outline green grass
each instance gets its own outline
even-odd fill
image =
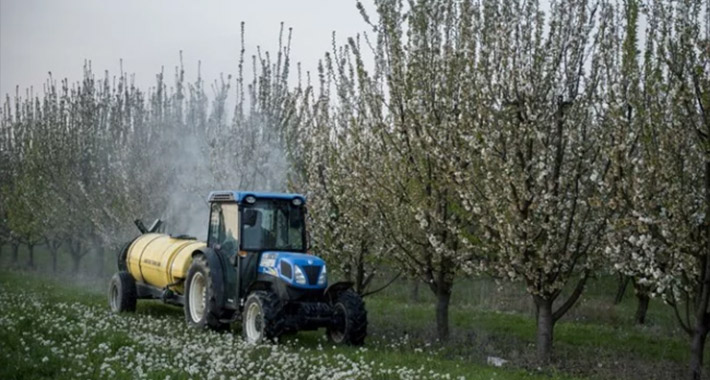
[[[684,374],[689,357],[689,340],[679,328],[671,309],[657,300],[651,300],[646,326],[636,326],[632,320],[637,303],[630,285],[622,304],[612,305],[612,298],[616,291],[615,277],[607,276],[591,281],[577,305],[555,326],[553,364],[539,371],[535,356],[535,318],[532,302],[520,284],[499,284],[489,279],[461,279],[455,284],[450,311],[452,338],[445,344],[436,343],[434,316],[434,297],[426,286],[420,285],[418,302],[411,301],[412,282],[398,281],[384,291],[366,299],[370,323],[367,350],[363,352],[346,347],[329,347],[324,340],[322,332],[305,332],[285,339],[289,350],[309,349],[308,356],[323,353],[333,356],[342,353],[348,357],[374,361],[390,367],[424,365],[426,369],[474,379],[481,378],[595,378],[599,379],[636,378],[663,379],[679,377]],[[48,275],[49,256],[38,247],[36,258],[36,272],[0,272],[0,286],[37,292],[53,302],[75,302],[105,308],[106,278],[96,279],[90,276],[69,276],[68,256],[64,252],[60,257],[60,272],[58,276]],[[137,316],[165,318],[184,324],[182,309],[151,301],[140,301]],[[82,265],[82,273],[96,273],[97,258],[88,255]],[[498,356],[510,361],[502,369],[486,365],[488,356]],[[103,263],[106,276],[112,272],[115,265],[113,255],[107,251]],[[7,267],[10,256],[7,245],[0,255],[0,267]],[[125,338],[118,335],[107,338],[125,344]],[[20,253],[20,263],[26,262],[26,251]],[[710,362],[710,356],[706,351],[706,362]]]
[[[43,341],[61,342],[70,339],[69,335],[86,333],[80,317],[70,313],[62,313],[64,320],[60,321],[68,330],[62,329],[54,330],[41,323],[34,324],[32,314],[22,318],[14,327],[19,334],[0,329],[0,356],[4,362],[13,364],[0,368],[0,379],[27,378],[98,378],[106,376],[99,369],[106,358],[107,352],[116,352],[124,347],[134,347],[139,352],[142,345],[124,331],[100,331],[85,341],[81,351],[85,353],[77,364],[76,358],[62,360],[51,353],[51,345],[45,345]],[[324,361],[325,365],[336,360],[338,355],[384,368],[404,367],[417,369],[421,367],[424,373],[436,373],[449,374],[453,378],[464,377],[470,379],[565,379],[573,377],[551,371],[528,371],[520,369],[496,368],[472,362],[447,358],[443,350],[418,350],[408,347],[392,348],[388,343],[376,339],[364,349],[340,346],[334,347],[326,343],[321,332],[299,333],[285,340],[283,345],[287,351]],[[8,294],[22,292],[41,300],[47,312],[58,312],[62,304],[76,303],[100,309],[107,308],[100,281],[95,283],[87,282],[68,283],[64,280],[54,279],[31,273],[15,272],[0,272],[0,289]],[[181,309],[150,301],[140,301],[136,316],[118,316],[118,318],[153,318],[168,321],[173,325],[182,326],[183,315]],[[169,372],[159,370],[149,373],[149,378],[163,378]],[[114,378],[131,378],[133,374],[120,373]],[[260,354],[258,350],[249,353],[255,360],[259,360]],[[152,355],[170,355],[170,350],[163,352],[151,352]],[[99,348],[102,343],[108,345],[104,352]],[[369,315],[374,316],[378,311],[371,311]],[[391,378],[380,374],[381,378]],[[6,312],[0,311],[0,317]]]
[[[579,303],[555,326],[553,367],[566,373],[601,378],[651,378],[662,379],[678,377],[684,372],[689,359],[689,339],[678,326],[671,309],[657,300],[652,300],[645,325],[637,326],[633,321],[637,301],[630,286],[622,303],[618,305],[612,304],[616,283],[613,277],[605,277],[592,281]],[[532,303],[521,286],[513,284],[497,284],[490,279],[461,280],[455,285],[450,314],[453,337],[441,350],[441,355],[473,361],[483,362],[487,356],[494,355],[509,359],[521,368],[535,368],[535,318]],[[368,300],[368,309],[377,321],[374,330],[392,328],[392,336],[409,334],[419,343],[434,340],[434,298],[427,288],[420,287],[420,302],[410,302],[410,285],[400,282],[376,297]],[[706,361],[710,361],[710,354],[706,351]],[[401,311],[394,315],[391,310]]]
[[[607,309],[604,317],[599,311],[599,300],[590,293],[581,303],[573,314],[578,315],[593,314],[586,309],[596,308],[595,318],[586,318],[579,320],[564,318],[555,325],[555,344],[561,346],[567,345],[585,347],[606,347],[613,351],[632,352],[646,360],[667,359],[679,362],[688,360],[688,343],[685,336],[677,326],[669,308],[657,302],[653,303],[649,311],[649,321],[646,326],[635,326],[632,321],[635,310],[635,300],[632,294],[627,295],[623,303]],[[460,330],[481,330],[492,334],[503,335],[522,341],[530,343],[534,342],[535,336],[534,316],[531,309],[529,313],[510,310],[502,311],[475,305],[469,302],[462,302],[452,306],[450,316],[453,327]],[[433,300],[427,299],[415,304],[408,303],[400,297],[390,297],[386,296],[368,300],[369,311],[385,316],[390,309],[406,310],[405,315],[397,315],[390,321],[393,325],[396,319],[402,330],[422,330],[431,326],[434,313]]]

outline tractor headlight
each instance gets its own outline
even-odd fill
[[[324,264],[323,267],[319,276],[318,281],[318,285],[325,285],[327,278],[327,274],[326,267]]]
[[[295,269],[294,274],[295,272],[295,279],[297,284],[304,285],[306,284],[306,279],[304,274],[299,266],[295,265],[294,267]]]

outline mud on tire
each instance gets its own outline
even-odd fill
[[[216,299],[214,287],[216,282],[213,278],[214,274],[210,269],[205,256],[199,255],[194,258],[190,267],[185,283],[185,290],[184,311],[187,324],[191,327],[202,329],[209,329],[217,331],[222,331],[228,328],[228,324],[220,322],[220,310]]]
[[[367,314],[364,303],[359,295],[351,289],[341,293],[334,301],[332,305],[335,315],[334,319],[335,323],[326,329],[326,334],[329,341],[340,344],[345,344],[357,346],[364,344],[364,341],[367,334]]]
[[[247,298],[244,309],[242,319],[242,335],[245,340],[250,343],[262,343],[266,341],[276,342],[285,332],[285,321],[281,301],[275,293],[270,291],[254,291]]]
[[[136,309],[137,294],[135,281],[131,275],[125,271],[116,272],[109,283],[108,297],[109,305],[113,313],[125,312],[134,312]]]

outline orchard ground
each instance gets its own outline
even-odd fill
[[[418,300],[412,298],[413,282],[398,281],[384,291],[366,298],[370,335],[364,348],[357,348],[329,345],[322,331],[304,332],[284,338],[280,345],[248,346],[239,337],[240,326],[234,323],[231,333],[220,334],[186,329],[182,309],[151,301],[139,301],[137,314],[111,315],[108,310],[105,293],[107,279],[115,267],[113,254],[104,256],[103,277],[69,275],[69,257],[60,256],[60,274],[49,275],[50,260],[47,254],[38,249],[35,270],[10,270],[10,250],[6,246],[0,255],[0,357],[0,379],[38,378],[215,378],[224,377],[259,378],[363,378],[569,379],[576,378],[607,379],[669,379],[683,377],[687,372],[689,341],[678,327],[670,308],[655,300],[650,303],[646,326],[637,326],[633,323],[636,301],[630,286],[621,305],[612,305],[616,284],[613,278],[599,278],[590,284],[578,305],[555,326],[554,364],[540,369],[535,362],[535,318],[533,305],[519,285],[499,285],[489,279],[465,279],[455,283],[450,314],[452,332],[450,341],[444,344],[436,342],[433,299],[425,284],[419,285]],[[97,273],[95,256],[84,259],[84,273]],[[507,360],[502,368],[488,365],[489,356]],[[18,261],[21,267],[28,260],[23,250]]]

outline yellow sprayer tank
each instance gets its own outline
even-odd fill
[[[149,233],[140,236],[133,241],[128,249],[126,258],[128,270],[134,279],[138,282],[142,282],[162,289],[170,285],[170,289],[182,295],[184,287],[182,280],[186,278],[192,259],[191,254],[206,245],[203,241],[180,239],[164,234]]]

